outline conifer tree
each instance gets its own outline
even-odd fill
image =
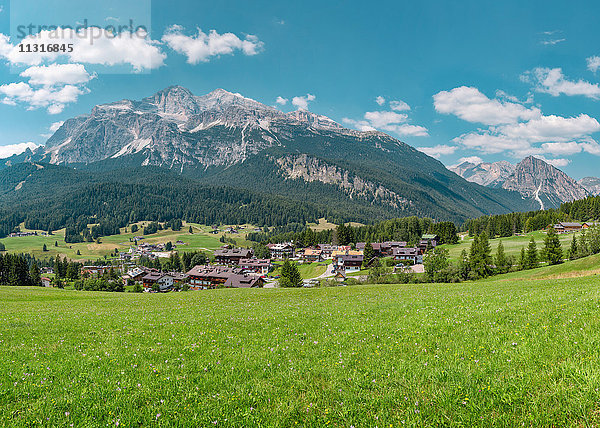
[[[559,239],[554,229],[555,228],[550,228],[544,241],[544,254],[550,265],[554,265],[562,263],[563,253],[562,247]]]
[[[519,269],[521,270],[525,270],[527,267],[527,263],[525,247],[522,247],[521,250],[519,262]]]
[[[363,267],[366,267],[371,261],[375,255],[373,247],[371,243],[368,241],[365,245],[363,253]]]
[[[42,286],[40,271],[36,262],[35,262],[31,265],[30,272],[31,285],[36,286]]]
[[[291,262],[286,258],[282,266],[279,284],[282,287],[300,287],[302,284],[302,279],[300,273],[296,264]]]
[[[569,252],[569,256],[570,260],[575,260],[578,256],[578,246],[577,239],[575,235],[573,235],[573,237],[570,248]]]
[[[532,269],[538,267],[539,258],[536,243],[534,237],[532,236],[528,245],[526,255],[526,265],[527,269]]]
[[[508,272],[509,268],[510,268],[504,251],[504,247],[502,243],[502,241],[499,241],[497,249],[496,257],[495,258],[495,262],[498,273],[504,273]]]

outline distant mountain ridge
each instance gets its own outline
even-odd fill
[[[477,164],[469,162],[464,162],[455,167],[450,167],[449,169],[467,180],[484,186],[493,187],[502,187],[502,185],[514,172],[516,167],[508,162],[506,161],[498,161],[500,162],[488,163],[484,162],[484,163]]]
[[[579,184],[585,188],[591,195],[596,196],[600,195],[600,178],[594,177],[584,177],[583,179],[579,180]]]
[[[589,191],[582,185],[555,167],[540,159],[530,155],[515,166],[505,161],[490,163],[477,164],[466,162],[450,169],[467,180],[491,187],[497,187],[521,193],[522,197],[536,202],[540,209],[558,207],[562,203],[584,198],[590,195]]]
[[[483,215],[533,209],[536,203],[524,199],[516,192],[485,187],[469,182],[449,171],[437,160],[382,132],[347,129],[329,118],[303,110],[286,113],[241,95],[220,89],[198,97],[182,86],[171,86],[139,101],[127,99],[94,107],[90,113],[69,119],[50,137],[45,145],[19,159],[8,159],[9,165],[27,160],[100,173],[140,167],[159,167],[209,186],[227,186],[261,194],[280,195],[291,201],[311,201],[322,211],[329,212],[337,218],[367,222],[388,218],[414,215],[436,219],[460,221]]]

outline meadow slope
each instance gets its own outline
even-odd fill
[[[600,325],[600,281],[595,277],[547,281],[493,281],[447,285],[386,285],[307,289],[225,289],[200,292],[149,294],[81,292],[53,289],[0,288],[0,426],[8,426],[186,426],[426,426],[587,426],[600,423],[600,361],[597,357]]]

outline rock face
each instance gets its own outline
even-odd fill
[[[532,156],[528,156],[516,166],[515,172],[502,184],[504,189],[517,191],[525,197],[534,198],[540,205],[540,209],[559,206],[561,203],[585,198],[589,194],[581,185],[561,171],[541,160]]]
[[[584,186],[553,166],[533,156],[529,156],[515,166],[505,161],[490,163],[475,164],[466,162],[450,169],[467,180],[489,187],[501,188],[512,191],[519,192],[524,198],[533,199],[540,209],[558,207],[561,203],[584,198],[590,194]],[[600,192],[600,179],[597,184]]]
[[[322,161],[304,154],[301,155],[290,155],[277,159],[276,161],[285,177],[291,179],[301,179],[307,182],[313,182],[317,181],[326,184],[330,184],[339,188],[351,198],[360,198],[373,201],[378,201],[396,208],[407,207],[411,202],[396,193],[382,186],[366,180],[348,171]]]
[[[592,195],[596,196],[600,195],[600,178],[594,177],[586,177],[582,179],[577,182],[582,186]]]
[[[98,171],[144,166],[158,166],[207,183],[281,195],[299,200],[318,200],[325,206],[343,204],[361,209],[363,218],[375,213],[380,219],[392,216],[415,215],[458,220],[485,214],[506,212],[532,208],[517,194],[499,189],[490,189],[468,182],[447,170],[440,162],[384,133],[373,131],[363,132],[345,128],[329,118],[303,110],[286,113],[238,94],[219,89],[202,96],[197,96],[181,86],[172,86],[141,100],[124,100],[94,107],[90,114],[67,120],[46,143],[31,156],[32,160]]]
[[[464,162],[458,166],[449,168],[451,170],[467,180],[484,186],[495,187],[502,187],[502,184],[515,172],[515,166],[506,161],[498,161],[500,162],[475,164],[468,162]]]

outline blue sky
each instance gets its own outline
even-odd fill
[[[53,125],[71,117],[88,113],[94,105],[128,98],[137,100],[170,85],[183,85],[199,95],[220,87],[289,111],[300,107],[327,116],[351,128],[381,130],[451,165],[466,157],[488,161],[507,160],[514,163],[530,154],[548,159],[575,178],[600,175],[597,165],[600,158],[600,51],[597,21],[600,5],[591,2],[525,1],[404,1],[370,2],[340,1],[323,2],[221,1],[217,2],[128,0],[99,2],[54,0],[40,4],[31,0],[0,1],[0,156],[16,149],[4,147],[30,142],[43,145]],[[76,40],[75,54],[48,57],[16,53],[18,24],[76,25],[85,19],[97,27],[128,23],[130,18],[150,31],[145,37],[110,40]]]

